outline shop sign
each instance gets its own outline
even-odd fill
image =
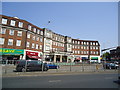
[[[37,56],[38,56],[38,52],[34,52],[26,51],[26,55]]]
[[[98,60],[98,57],[91,57],[91,60]]]
[[[24,54],[24,50],[20,49],[10,49],[4,48],[0,48],[0,55],[17,55]]]

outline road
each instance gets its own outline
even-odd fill
[[[118,88],[118,84],[113,82],[117,80],[117,78],[118,74],[114,74],[110,73],[112,74],[79,74],[63,75],[43,76],[36,76],[20,77],[3,77],[2,82],[3,89],[4,88]]]

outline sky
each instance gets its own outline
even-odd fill
[[[114,47],[118,46],[118,3],[116,2],[2,2],[2,14],[7,16],[16,17],[27,21],[41,28],[47,28],[55,32],[56,33],[74,38],[74,39],[87,40],[95,40],[99,41],[100,45],[101,45],[101,49],[105,48]],[[50,21],[49,25],[48,22],[48,21]]]

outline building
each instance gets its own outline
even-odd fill
[[[81,63],[83,59],[84,61],[88,60],[86,61],[91,60],[92,61],[97,60],[97,62],[100,62],[100,45],[98,41],[94,41],[84,40],[72,39],[72,47],[73,55],[74,59],[72,59],[76,61],[80,60]]]
[[[111,60],[115,60],[116,62],[116,60],[119,61],[120,61],[120,47],[119,45],[116,49],[110,50],[110,54]]]
[[[71,38],[73,37],[65,36],[61,35],[54,32],[53,31],[46,28],[40,28],[34,25],[27,21],[20,19],[16,17],[11,17],[3,15],[0,15],[2,17],[0,20],[0,55],[1,55],[3,59],[13,60],[24,59],[33,59],[40,60],[42,59],[47,61],[56,62],[73,62],[76,60],[82,62],[82,60],[97,60],[99,63],[100,61],[100,45],[98,41],[83,40],[75,39]]]
[[[40,59],[40,58],[43,53],[42,54],[43,44],[43,29],[40,28],[24,20],[20,19],[16,17],[10,17],[2,15],[0,15],[2,18],[0,20],[0,53],[1,51],[0,55],[1,55],[3,59],[9,59],[7,60],[12,59],[13,60],[22,59]]]

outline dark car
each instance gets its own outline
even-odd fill
[[[114,63],[106,63],[102,66],[106,69],[118,69],[119,67],[119,65]]]
[[[18,60],[17,63],[16,67],[16,71],[23,71],[21,72],[28,71],[43,71],[41,70],[46,71],[49,69],[47,65],[48,64],[43,63],[42,61],[34,60]]]
[[[51,64],[47,64],[48,68],[51,69],[58,69],[60,67],[57,65],[53,64],[49,63]]]

